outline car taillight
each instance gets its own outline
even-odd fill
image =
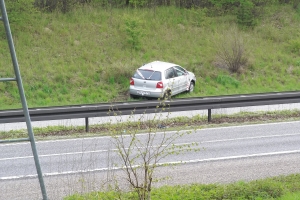
[[[156,86],[156,88],[163,88],[163,82],[158,82]]]
[[[130,85],[134,85],[134,81],[131,77],[130,80]]]

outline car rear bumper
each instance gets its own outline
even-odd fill
[[[148,90],[138,89],[134,88],[130,88],[129,93],[132,95],[144,97],[150,97],[159,98],[163,96],[163,90],[159,89],[155,90],[156,91],[150,90],[152,91]]]

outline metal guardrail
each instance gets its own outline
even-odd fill
[[[30,108],[29,110],[30,116],[32,121],[43,121],[64,119],[85,118],[86,120],[86,128],[88,132],[88,118],[97,117],[111,116],[115,113],[109,111],[119,111],[118,115],[129,115],[133,112],[135,114],[150,113],[154,113],[162,109],[157,109],[163,107],[162,102],[155,100],[148,100],[146,101],[124,102],[106,103],[96,104],[76,105],[53,107]],[[292,91],[290,92],[281,92],[250,94],[238,95],[218,96],[202,97],[196,98],[174,99],[170,101],[165,101],[165,112],[185,111],[196,110],[208,110],[208,121],[211,121],[211,109],[253,106],[279,104],[300,103],[300,91]],[[0,123],[24,122],[25,120],[24,115],[22,110],[15,109],[13,110],[0,110]]]

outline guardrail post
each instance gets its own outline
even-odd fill
[[[86,132],[89,132],[89,118],[87,116],[85,119],[85,128]]]
[[[208,122],[211,122],[211,109],[208,109]]]

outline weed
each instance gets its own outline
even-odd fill
[[[240,82],[232,77],[227,75],[218,75],[216,79],[216,82],[220,84],[221,84],[226,87],[227,85],[227,87],[231,85],[235,87],[236,88],[238,88],[240,84]]]
[[[109,77],[109,84],[112,85],[116,82],[115,81],[114,77]]]

